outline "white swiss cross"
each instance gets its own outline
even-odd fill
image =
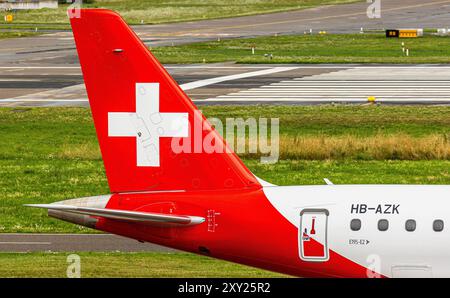
[[[159,137],[188,137],[188,113],[159,113],[159,83],[136,83],[136,113],[122,112],[108,112],[108,135],[111,137],[136,137],[137,159],[137,166],[142,167],[160,167],[160,154]]]

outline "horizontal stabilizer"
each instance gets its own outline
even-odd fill
[[[186,226],[199,224],[204,222],[206,218],[195,216],[181,215],[177,215],[158,213],[147,212],[129,211],[113,209],[94,208],[52,204],[28,204],[24,206],[60,211],[93,216],[111,219],[131,222],[150,223],[158,224],[181,225]]]

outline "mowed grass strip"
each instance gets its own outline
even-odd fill
[[[243,155],[245,164],[258,176],[270,182],[281,185],[324,184],[322,179],[326,177],[339,184],[369,184],[373,183],[404,184],[450,184],[450,162],[448,154],[450,125],[450,107],[394,106],[229,106],[201,107],[206,116],[220,118],[224,123],[227,117],[243,118],[280,117],[281,151],[281,161],[272,165],[260,164],[259,155]],[[0,144],[0,232],[93,232],[85,228],[48,218],[45,211],[22,207],[28,203],[48,203],[71,198],[109,193],[107,182],[91,116],[90,110],[82,108],[0,108],[0,133],[2,137]]]
[[[164,63],[200,63],[204,61],[208,63],[218,62],[235,61],[239,63],[397,63],[401,64],[416,63],[450,63],[450,37],[444,37],[428,35],[418,38],[403,39],[393,38],[386,38],[384,34],[367,33],[361,34],[288,35],[226,40],[190,44],[181,46],[153,48],[153,53]],[[410,53],[408,57],[402,51],[402,41]],[[255,47],[255,54],[252,54],[252,47]]]
[[[243,161],[252,171],[257,176],[267,181],[277,185],[320,185],[324,184],[323,178],[328,178],[336,184],[432,184],[443,185],[450,184],[450,161],[400,161],[396,160],[378,161],[374,160],[370,161],[344,160],[285,160],[273,165],[262,164],[258,160],[252,159]]]
[[[104,278],[121,277],[195,277],[205,278],[210,277],[258,278],[277,277],[286,277],[284,275],[206,257],[192,254],[182,253],[88,253],[82,252],[76,254],[80,256],[81,278],[106,277]],[[0,253],[0,277],[21,277],[63,278],[67,276],[67,268],[72,263],[67,262],[68,253]]]
[[[22,32],[11,31],[7,32],[0,32],[0,39],[12,38],[23,37],[33,36],[37,34],[36,33],[30,32]]]
[[[129,24],[140,24],[142,20],[146,24],[200,20],[249,15],[263,13],[268,13],[309,8],[321,5],[325,5],[358,2],[358,0],[94,0],[85,0],[83,3],[83,8],[106,8],[116,11],[122,15]],[[18,11],[14,13],[15,19],[14,23],[41,23],[52,24],[69,23],[66,12],[68,5],[60,4],[59,9],[49,9]]]

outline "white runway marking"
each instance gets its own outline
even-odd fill
[[[335,66],[336,70],[316,75],[288,80],[284,80],[268,85],[201,100],[194,100],[194,102],[278,102],[366,102],[369,97],[375,97],[377,102],[397,102],[450,103],[450,67],[436,66],[350,66]],[[30,102],[78,104],[88,102],[83,84],[60,88],[13,98],[0,99],[0,103]],[[233,86],[233,82],[226,82],[250,77],[261,76],[303,68],[331,68],[327,65],[276,67],[270,68],[266,65],[260,70],[206,79],[184,84],[180,86],[183,90],[190,90],[220,83]],[[225,67],[246,69],[245,67],[235,66],[217,66],[189,65],[187,66],[173,66],[173,68],[221,68]]]
[[[411,69],[440,69],[448,71],[450,68],[450,66],[444,65],[424,65],[392,66],[375,65],[371,66],[359,65],[356,66],[351,64],[346,65],[344,64],[340,65],[328,64],[322,64],[318,65],[290,65],[293,67],[304,69],[373,69],[402,69],[406,70]],[[273,65],[235,65],[207,65],[173,65],[163,66],[167,69],[264,69],[273,68]],[[80,66],[25,66],[0,66],[0,69],[71,69],[81,69]]]
[[[0,99],[0,103],[29,102],[65,103],[78,102],[86,102],[89,100],[85,98],[63,99],[64,97],[71,96],[74,92],[77,93],[84,92],[84,84],[79,84],[55,90],[51,90],[23,96],[17,97],[16,98]],[[182,90],[190,90],[222,82],[258,76],[261,76],[276,73],[292,70],[298,67],[276,67],[273,68],[250,72],[247,72],[233,75],[223,76],[192,82],[180,85]]]
[[[16,69],[10,69],[4,70],[7,72],[12,72],[25,70],[22,68],[18,68]]]
[[[267,69],[263,70],[232,75],[224,76],[197,81],[184,84],[180,85],[180,86],[184,91],[215,84],[227,81],[236,80],[246,78],[266,75],[276,73],[288,71],[293,70],[299,67],[274,67],[276,68]]]
[[[383,102],[400,103],[404,102],[445,103],[450,103],[450,67],[437,67],[431,71],[424,67],[381,67],[354,67],[343,70],[334,71],[302,78],[296,78],[289,80],[285,80],[256,88],[231,93],[213,98],[206,99],[205,101],[218,102],[288,102],[367,102],[369,97],[375,97],[377,102]]]
[[[39,79],[29,79],[21,78],[19,79],[0,79],[0,82],[39,82],[43,80]]]
[[[219,66],[197,65],[183,65],[177,66],[171,65],[173,66],[165,66],[166,69],[264,69],[273,68],[273,66],[256,66],[258,65],[252,66]],[[22,69],[20,70],[29,69],[81,69],[81,66],[19,66],[0,66],[0,69]],[[346,67],[338,67],[341,68],[348,68]]]

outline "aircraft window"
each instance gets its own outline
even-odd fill
[[[405,222],[405,227],[406,231],[410,232],[415,231],[416,227],[416,221],[412,219],[410,219]]]
[[[433,223],[433,230],[436,232],[441,232],[444,228],[444,224],[443,220],[435,220]]]
[[[389,224],[388,220],[384,219],[380,219],[378,222],[378,228],[380,231],[384,231],[388,230],[389,226]]]
[[[351,230],[356,231],[360,230],[361,226],[361,220],[359,219],[352,219],[350,225]]]

